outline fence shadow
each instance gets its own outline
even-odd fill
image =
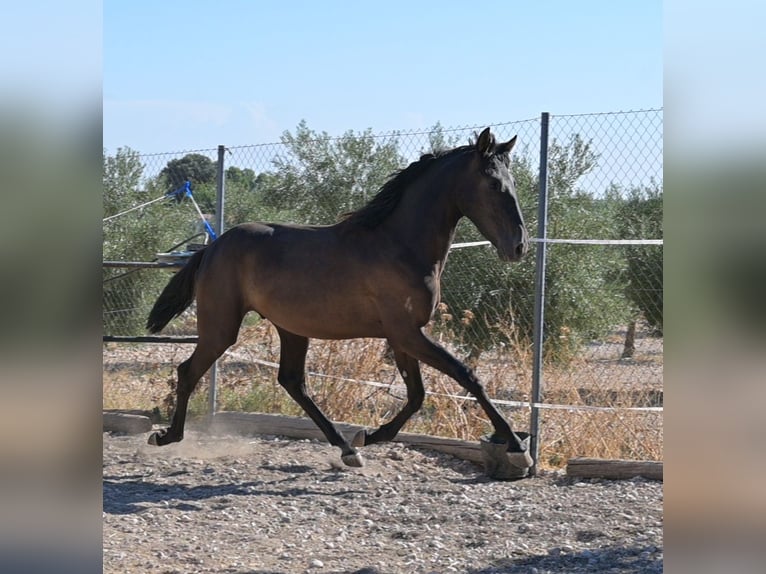
[[[619,572],[623,574],[647,574],[663,572],[663,554],[654,547],[633,546],[635,547],[609,547],[577,552],[561,552],[557,549],[550,550],[550,554],[516,559],[502,559],[487,567],[469,570],[466,574],[527,574],[538,571],[553,574],[569,574],[573,572]]]
[[[113,477],[105,476],[103,480],[103,511],[109,514],[121,515],[138,513],[146,510],[152,505],[172,500],[172,505],[162,507],[191,512],[205,509],[198,502],[214,498],[222,498],[232,496],[277,496],[285,498],[308,496],[340,497],[366,493],[361,490],[340,490],[328,492],[300,487],[290,487],[289,483],[298,477],[288,477],[280,480],[264,481],[258,480],[239,483],[211,485],[185,485],[161,483],[138,479],[134,476],[128,477]]]

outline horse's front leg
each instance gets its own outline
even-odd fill
[[[298,403],[324,434],[331,445],[341,448],[341,458],[344,464],[355,467],[363,467],[363,460],[356,450],[338,431],[333,424],[319,408],[307,393],[305,383],[305,363],[308,346],[308,338],[296,335],[277,327],[281,342],[280,355],[280,365],[278,375],[278,380],[292,398]]]
[[[427,337],[421,330],[417,329],[406,334],[396,342],[398,346],[413,357],[448,375],[474,396],[490,420],[494,428],[494,433],[491,438],[492,443],[499,443],[507,445],[507,451],[511,453],[519,453],[518,458],[521,464],[531,467],[533,463],[524,440],[520,436],[513,432],[509,423],[491,402],[479,380],[471,369],[438,344]]]

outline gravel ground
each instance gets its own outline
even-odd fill
[[[628,481],[574,480],[555,472],[511,483],[487,480],[476,466],[449,456],[392,443],[364,448],[366,466],[358,470],[340,466],[338,450],[320,442],[277,438],[212,437],[188,430],[184,442],[159,448],[146,445],[146,436],[103,436],[103,572],[136,573],[349,573],[366,574],[454,572],[479,574],[520,573],[654,573],[663,571],[663,484],[639,479]]]

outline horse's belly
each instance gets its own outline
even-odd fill
[[[385,337],[382,325],[379,321],[356,317],[354,320],[339,320],[335,317],[319,314],[311,316],[284,315],[278,313],[264,316],[277,326],[295,334],[310,338],[327,339],[345,339],[375,337]]]

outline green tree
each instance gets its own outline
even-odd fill
[[[439,121],[428,130],[429,149],[420,152],[425,154],[426,152],[435,153],[448,150],[461,145],[460,136],[453,133],[447,134]]]
[[[164,186],[166,192],[175,190],[183,186],[187,180],[191,183],[193,196],[204,213],[215,213],[217,162],[202,154],[196,153],[189,153],[180,158],[170,160],[159,174],[157,182],[160,186]]]
[[[544,332],[546,351],[551,357],[567,360],[583,343],[603,336],[628,319],[628,309],[623,296],[624,284],[619,280],[624,261],[620,250],[609,246],[555,244],[548,246],[546,273],[546,303]],[[613,194],[600,195],[597,190],[582,190],[577,183],[597,166],[598,156],[592,148],[592,142],[583,140],[579,134],[573,134],[565,145],[554,140],[549,149],[549,186],[548,237],[576,239],[612,238],[617,236],[617,209],[620,198]]]
[[[254,171],[248,168],[242,169],[235,166],[231,166],[226,169],[225,174],[227,188],[230,185],[234,185],[244,190],[253,191],[256,184],[256,175]]]
[[[250,169],[242,169],[232,166],[226,170],[225,210],[224,208],[225,225],[227,229],[239,224],[254,221],[290,221],[295,219],[295,214],[288,210],[280,210],[263,201],[263,195],[279,185],[278,177],[271,173],[264,172],[257,175]]]
[[[625,271],[625,293],[636,309],[658,333],[662,333],[663,327],[663,247],[654,245],[632,245],[626,248],[627,267]],[[654,182],[647,186],[630,189],[627,200],[621,205],[619,215],[619,231],[621,239],[663,239],[663,201],[662,188]]]
[[[104,218],[108,217],[130,207],[136,196],[143,175],[144,167],[137,152],[128,147],[118,148],[115,156],[107,156],[105,149],[103,153],[103,173],[102,177],[103,189],[103,202]]]
[[[207,156],[197,153],[190,153],[181,158],[170,160],[160,173],[160,177],[164,179],[171,188],[175,189],[182,186],[186,181],[190,181],[194,184],[214,184],[216,176],[216,163]]]
[[[372,198],[390,175],[403,166],[403,160],[398,151],[398,141],[395,135],[383,140],[375,137],[370,129],[357,134],[349,130],[342,137],[332,138],[325,132],[317,133],[309,129],[305,121],[301,121],[293,134],[286,130],[281,139],[286,148],[286,153],[274,159],[275,170],[270,178],[261,181],[258,190],[264,204],[278,211],[289,211],[303,223],[326,224],[335,222],[341,214],[354,210]]]

